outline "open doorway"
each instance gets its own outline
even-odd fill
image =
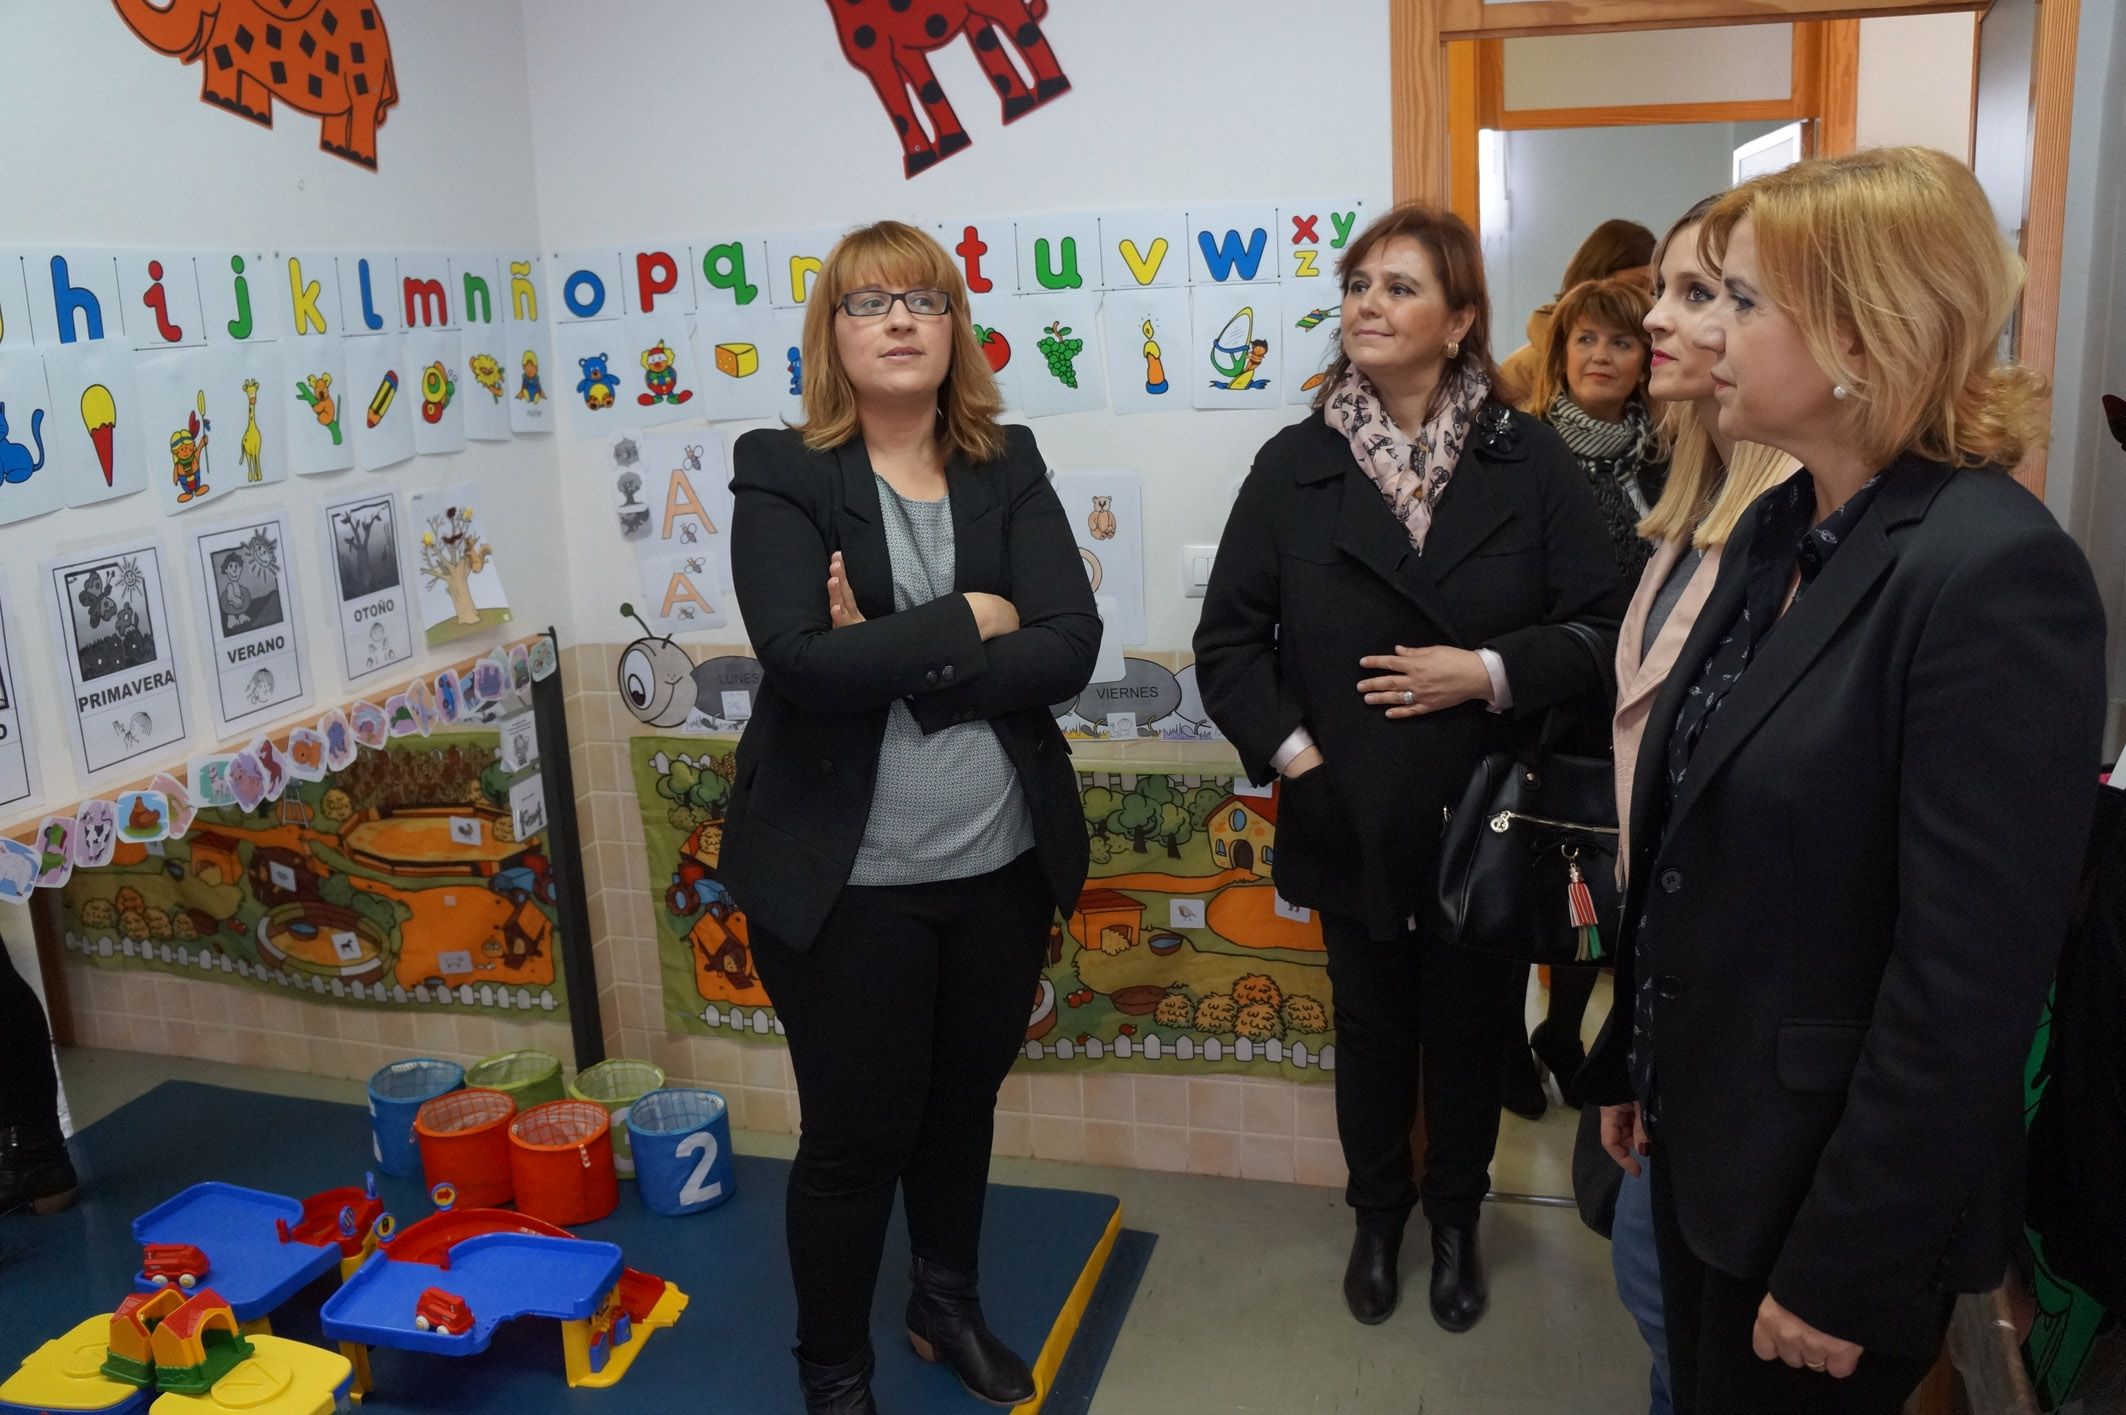
[[[1623,217],[1659,233],[1694,202],[1740,180],[1823,151],[1908,141],[1935,146],[1969,161],[1973,151],[1978,28],[1974,13],[1868,18],[1834,35],[1822,24],[1751,25],[1466,41],[1480,50],[1471,66],[1478,119],[1475,209],[1461,211],[1482,236],[1502,355],[1558,296],[1561,276],[1583,236],[1605,220]]]

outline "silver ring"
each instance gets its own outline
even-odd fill
[[[1805,1363],[1807,1368],[1811,1371],[1819,1373],[1823,1373],[1827,1371],[1827,1363]]]
[[[1402,705],[1407,706],[1412,705],[1414,701],[1414,692],[1411,690],[1404,690],[1401,695],[1401,699]]]

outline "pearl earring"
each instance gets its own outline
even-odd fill
[[[1849,395],[1849,391],[1845,385],[1838,384],[1833,387],[1832,393],[1835,400],[1842,401],[1848,400]]]

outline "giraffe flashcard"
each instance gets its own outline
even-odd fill
[[[288,406],[277,390],[284,366],[277,344],[253,342],[212,349],[209,358],[218,386],[209,392],[209,406],[228,408],[229,450],[234,457],[234,484],[240,489],[254,489],[284,481],[288,473],[287,438]]]

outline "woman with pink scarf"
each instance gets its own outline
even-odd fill
[[[1469,227],[1450,214],[1407,205],[1380,216],[1343,253],[1340,350],[1310,416],[1272,438],[1259,453],[1224,531],[1194,645],[1204,704],[1258,784],[1281,778],[1273,874],[1283,898],[1321,913],[1335,1003],[1336,1109],[1357,1228],[1343,1291],[1358,1321],[1383,1322],[1397,1303],[1399,1253],[1408,1212],[1422,1200],[1432,1237],[1431,1311],[1443,1329],[1467,1331],[1488,1302],[1476,1231],[1497,1132],[1503,1037],[1515,1025],[1524,968],[1460,949],[1443,938],[1431,908],[1442,819],[1485,753],[1532,739],[1548,711],[1565,706],[1606,740],[1609,666],[1627,595],[1588,481],[1555,431],[1497,400],[1480,247]],[[1428,1143],[1422,1187],[1414,1183],[1410,1136],[1422,1099]]]

